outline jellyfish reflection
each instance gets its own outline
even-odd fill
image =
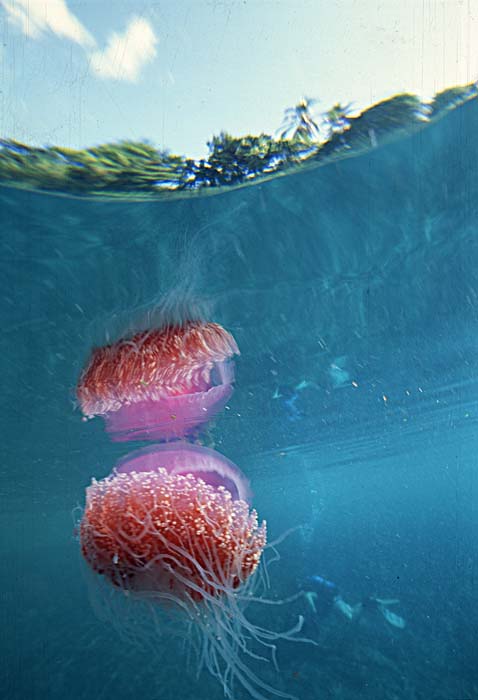
[[[254,576],[266,544],[266,525],[239,495],[248,493],[247,482],[237,467],[216,452],[184,443],[176,446],[158,446],[147,451],[141,450],[121,462],[111,475],[100,481],[93,480],[87,490],[85,510],[80,525],[81,550],[101,589],[106,587],[130,607],[136,605],[144,612],[144,605],[150,609],[150,621],[163,615],[183,626],[194,641],[200,664],[222,683],[226,697],[232,698],[234,685],[239,682],[252,698],[263,699],[265,693],[283,697],[291,697],[272,688],[255,675],[244,659],[257,656],[257,648],[266,649],[274,659],[275,639],[292,636],[300,627],[285,633],[275,633],[253,625],[244,615],[244,602],[253,592],[258,579]],[[134,624],[129,613],[125,618],[125,625]],[[164,627],[159,619],[158,632]]]
[[[234,337],[218,324],[209,322],[188,321],[178,325],[170,325],[141,332],[110,345],[94,349],[77,387],[78,400],[84,415],[89,418],[100,414],[105,420],[107,429],[113,440],[120,441],[142,439],[156,440],[183,437],[195,428],[208,420],[224,407],[233,392],[234,368],[231,357],[239,353]]]

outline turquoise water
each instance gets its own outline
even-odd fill
[[[475,700],[478,696],[477,589],[478,533],[477,478],[478,368],[477,354],[478,232],[478,105],[470,103],[419,134],[342,163],[224,194],[162,203],[90,202],[3,189],[1,195],[2,407],[1,535],[2,579],[2,697],[43,699],[222,698],[222,689],[209,675],[198,676],[180,647],[158,636],[155,653],[133,647],[93,610],[74,532],[73,508],[81,504],[91,476],[104,477],[127,448],[110,443],[99,420],[85,424],[74,404],[74,386],[91,347],[128,330],[168,294],[171,304],[194,303],[235,335],[241,350],[235,394],[208,437],[251,478],[258,514],[268,520],[271,539],[300,525],[279,547],[281,559],[270,567],[271,597],[286,598],[299,590],[305,576],[316,573],[335,581],[351,605],[370,595],[401,600],[396,610],[408,622],[403,630],[388,626],[382,617],[368,614],[351,623],[337,611],[318,621],[303,599],[281,606],[251,606],[250,617],[274,629],[284,629],[305,615],[305,630],[317,644],[279,643],[279,671],[264,663],[254,666],[270,685],[303,699]],[[291,406],[277,388],[284,387],[297,396]],[[248,696],[238,688],[237,700]]]

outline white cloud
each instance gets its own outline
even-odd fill
[[[0,4],[5,8],[11,21],[19,26],[26,36],[37,37],[48,30],[59,36],[64,37],[83,46],[95,46],[95,41],[91,35],[67,6],[65,0],[0,0]]]
[[[130,81],[136,81],[142,68],[156,56],[156,47],[158,40],[151,26],[147,20],[135,17],[131,20],[124,34],[113,33],[110,37],[104,51],[96,51],[91,54],[91,70],[101,78]]]

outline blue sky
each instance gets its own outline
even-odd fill
[[[115,0],[0,0],[0,134],[37,145],[58,144],[74,148],[122,139],[147,139],[172,151],[197,157],[206,154],[208,138],[224,129],[234,134],[274,132],[281,126],[283,110],[306,96],[320,99],[317,108],[325,110],[336,101],[353,102],[357,109],[400,91],[412,91],[427,96],[448,86],[478,79],[478,0],[169,0],[165,1]]]

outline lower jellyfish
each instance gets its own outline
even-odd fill
[[[82,412],[88,418],[100,415],[105,419],[107,430],[115,441],[144,439],[157,440],[183,437],[211,418],[225,406],[233,391],[234,374],[233,355],[240,354],[233,336],[218,324],[209,322],[188,321],[178,325],[170,325],[138,333],[129,338],[123,338],[113,344],[94,349],[88,363],[81,376],[77,388],[77,396]]]
[[[79,527],[81,550],[90,570],[95,573],[96,591],[103,592],[103,614],[122,627],[126,636],[138,637],[138,627],[147,619],[149,643],[153,625],[153,644],[168,626],[186,635],[198,655],[200,669],[205,668],[221,682],[226,698],[237,698],[234,687],[240,684],[250,697],[261,700],[272,695],[288,698],[292,696],[273,688],[259,678],[245,659],[266,660],[260,651],[268,652],[275,664],[275,641],[281,638],[294,639],[301,626],[301,621],[290,631],[277,633],[253,624],[245,615],[245,604],[257,599],[256,590],[261,581],[258,569],[266,544],[266,525],[238,494],[248,494],[248,483],[238,468],[213,451],[183,443],[175,446],[159,446],[147,451],[140,450],[120,462],[111,475],[99,481],[93,480],[86,493],[86,505]],[[125,607],[128,611],[120,618],[119,611]]]

